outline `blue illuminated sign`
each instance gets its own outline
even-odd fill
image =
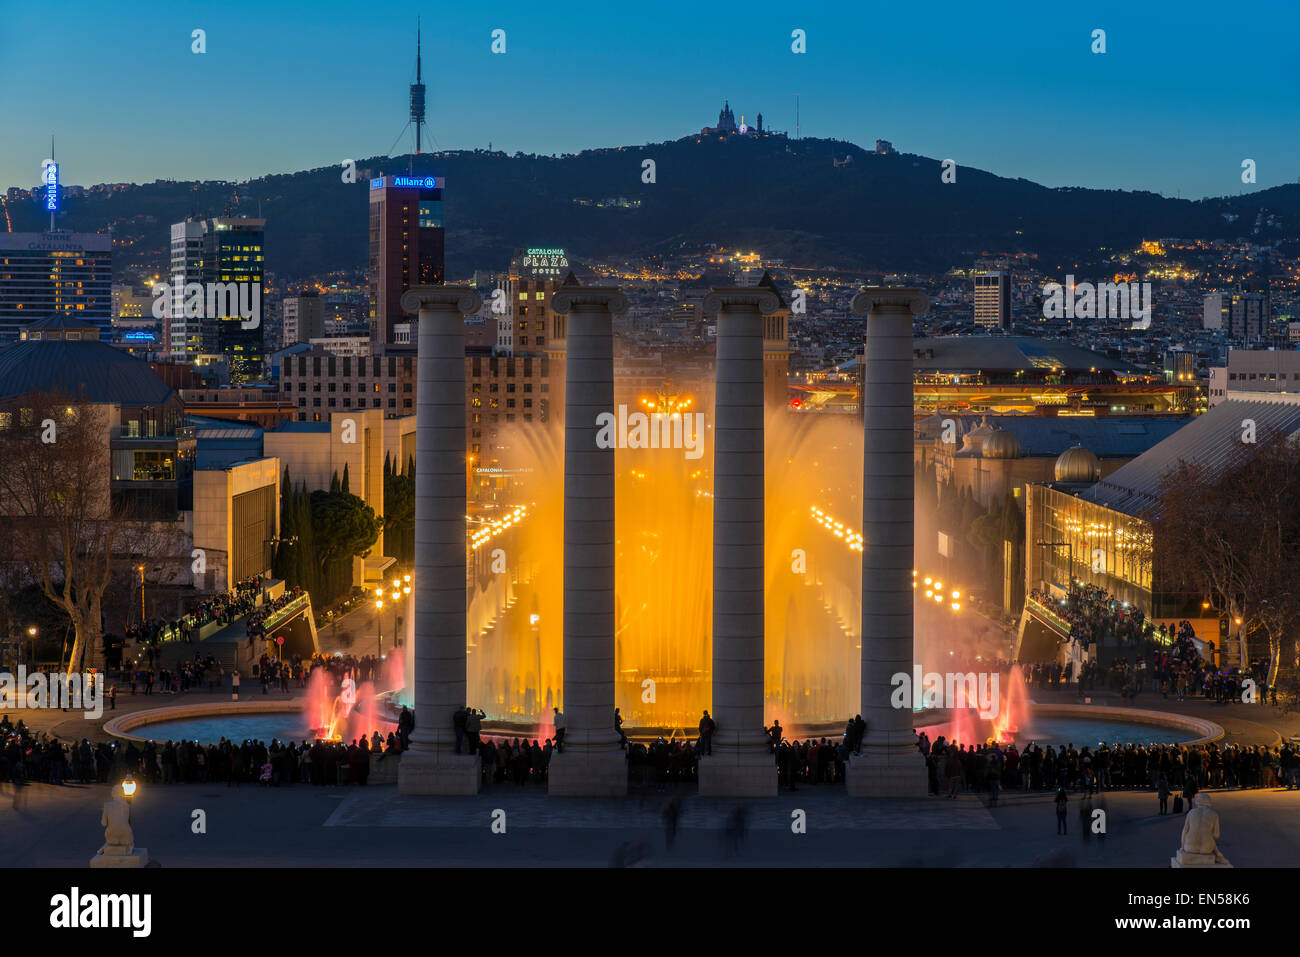
[[[432,176],[426,177],[395,176],[374,178],[370,180],[370,190],[382,189],[388,181],[392,187],[410,188],[420,188],[431,189],[439,187],[438,179]]]
[[[56,163],[50,162],[46,168],[45,180],[46,182],[46,210],[53,211],[57,209],[58,167]]]
[[[155,337],[152,333],[140,331],[138,332],[127,332],[123,334],[123,339],[129,341],[153,341]]]

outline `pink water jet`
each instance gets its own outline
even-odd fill
[[[401,691],[406,686],[405,663],[405,656],[400,653],[393,653],[386,658],[382,667],[380,680],[381,690],[387,692]]]
[[[1019,730],[1019,726],[1028,716],[1028,703],[1022,667],[1014,664],[1006,678],[1006,687],[1001,690],[998,714],[993,722],[994,736],[998,743],[1006,743],[1014,739]]]
[[[322,668],[314,668],[308,679],[304,708],[308,728],[321,737],[321,729],[328,730],[331,721],[334,697],[333,690],[326,670]]]
[[[1029,717],[1029,707],[1022,667],[1017,665],[1000,678],[997,715],[991,719],[982,719],[974,708],[952,709],[949,722],[917,728],[926,732],[932,743],[941,735],[949,742],[965,743],[970,747],[993,740],[1000,744],[1006,744],[1014,740]]]

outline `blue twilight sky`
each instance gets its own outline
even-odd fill
[[[1144,189],[1186,197],[1229,194],[1300,180],[1300,8],[1296,0],[1141,2],[871,0],[837,3],[611,1],[454,3],[258,0],[139,2],[132,0],[0,0],[0,187],[36,185],[53,130],[66,184],[164,179],[241,179],[414,149],[407,122],[407,85],[414,80],[415,16],[423,17],[428,149],[487,147],[545,153],[661,141],[713,124],[724,98],[751,123],[761,110],[767,127],[794,130],[796,93],[800,96],[802,133],[869,144],[883,137],[900,149],[1051,185]],[[1257,187],[1240,183],[1243,158],[1257,161]],[[205,29],[207,53],[191,53],[191,30]],[[807,53],[791,53],[791,31],[806,30]],[[491,53],[491,32],[506,30],[506,54]],[[1106,54],[1091,53],[1093,29],[1106,30]]]

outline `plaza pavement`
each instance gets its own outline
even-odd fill
[[[1071,794],[1068,836],[1057,836],[1051,793],[1004,792],[1001,806],[989,809],[982,798],[851,799],[837,786],[809,787],[748,803],[748,835],[737,853],[728,852],[724,832],[735,801],[697,797],[692,789],[634,791],[627,799],[548,798],[541,788],[498,785],[476,797],[403,797],[392,787],[261,787],[188,784],[140,786],[132,813],[136,839],[162,867],[386,866],[610,866],[619,854],[636,857],[642,866],[1107,866],[1164,868],[1179,846],[1182,816],[1159,816],[1152,792],[1108,792],[1106,840],[1081,840],[1078,797]],[[0,787],[0,867],[84,866],[103,840],[98,811],[107,794],[106,786],[42,786]],[[1222,820],[1221,850],[1237,867],[1294,866],[1300,862],[1300,790],[1211,791]],[[682,799],[677,842],[667,850],[661,811],[672,792]],[[193,834],[191,824],[196,808],[206,812],[206,834]],[[806,813],[807,834],[792,833],[792,811]],[[492,833],[497,810],[505,811],[505,834]]]

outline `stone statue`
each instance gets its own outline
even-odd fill
[[[105,843],[100,849],[98,853],[102,855],[130,855],[134,849],[134,837],[130,822],[130,808],[121,794],[115,794],[103,807],[101,823],[105,828]]]
[[[121,793],[115,791],[113,797],[103,805],[101,823],[105,829],[105,843],[90,862],[90,868],[143,868],[149,864],[148,850],[134,846],[134,836],[130,821],[130,806]]]
[[[1218,813],[1211,808],[1211,799],[1209,793],[1201,792],[1195,796],[1195,805],[1186,816],[1181,839],[1181,848],[1171,862],[1171,867],[1228,867],[1232,866],[1216,847],[1220,834]]]

